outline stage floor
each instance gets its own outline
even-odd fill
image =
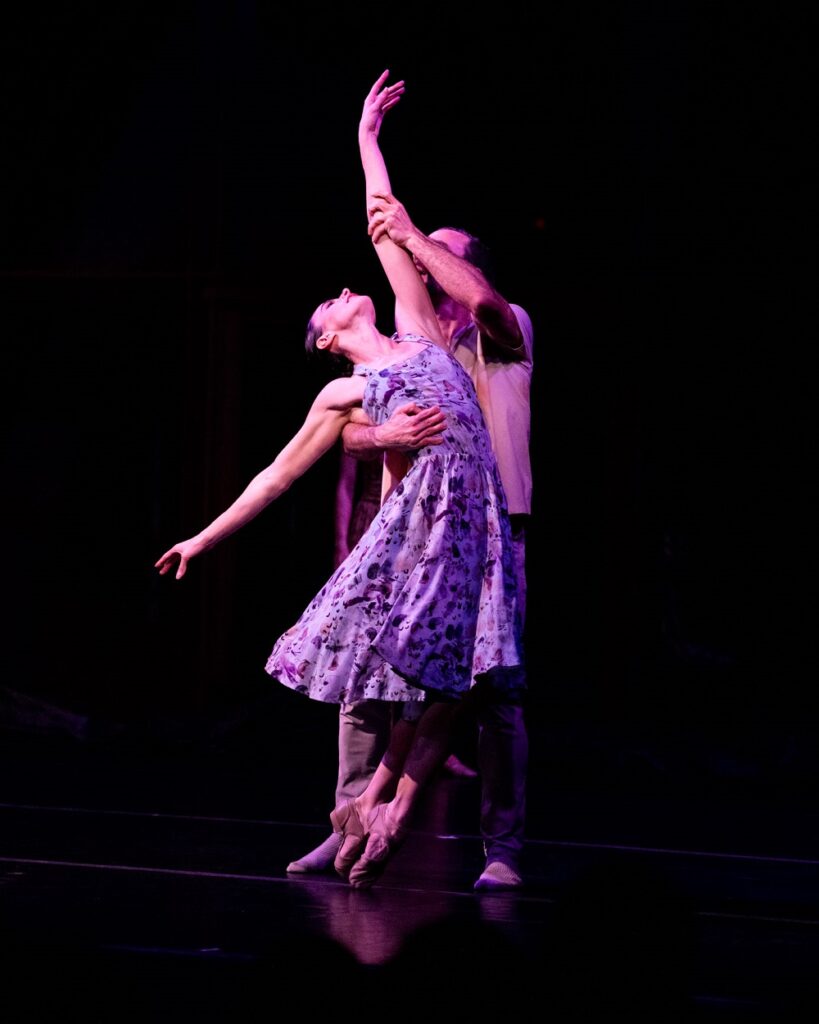
[[[284,866],[328,834],[322,816],[313,812],[325,782],[304,783],[309,793],[275,792],[256,765],[234,754],[127,752],[50,739],[10,736],[3,745],[0,820],[0,905],[7,978],[27,994],[26,1020],[39,1003],[58,1017],[112,1013],[111,1019],[170,1019],[185,1007],[235,1006],[239,991],[256,1002],[271,980],[308,1006],[330,1009],[352,973],[373,985],[384,979],[390,992],[412,970],[418,995],[433,986],[440,1005],[463,1009],[510,1008],[533,997],[557,1019],[588,1019],[589,1007],[625,1005],[662,1019],[788,1020],[816,1001],[819,958],[819,835],[816,814],[804,809],[680,794],[543,789],[536,804],[525,853],[526,889],[512,894],[475,894],[471,886],[483,866],[476,829],[477,783],[441,775],[430,790],[413,832],[375,888],[361,893],[333,875],[287,877]],[[416,997],[407,991],[395,1013],[408,1012]],[[41,982],[23,982],[23,970],[33,966]]]

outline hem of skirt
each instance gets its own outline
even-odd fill
[[[419,693],[408,693],[405,689],[397,690],[388,690],[378,695],[366,694],[357,695],[348,693],[334,696],[314,693],[307,687],[292,681],[265,666],[265,671],[270,677],[293,691],[318,702],[333,704],[351,704],[358,703],[364,700],[376,700],[384,702],[410,702],[423,701],[429,691],[425,688],[418,686],[414,687]]]
[[[312,692],[309,687],[292,681],[284,674],[279,674],[267,664],[264,670],[270,677],[293,691],[318,702],[333,704],[356,703],[365,700],[376,700],[386,702],[404,702],[423,701],[429,697],[453,700],[462,699],[476,685],[482,680],[487,679],[491,681],[506,672],[526,671],[525,661],[521,660],[513,664],[500,664],[494,665],[471,677],[469,685],[458,689],[453,688],[443,689],[426,685],[415,680],[407,681],[407,686],[414,689],[416,693],[408,693],[406,689],[389,689],[376,696],[372,694],[350,695],[325,695]],[[508,691],[511,696],[515,694],[522,695],[528,691],[528,686],[519,680],[513,685],[497,687],[502,691]],[[383,654],[380,648],[380,643],[375,643],[375,649],[387,665],[398,675],[408,678],[403,670]]]
[[[451,688],[443,689],[431,686],[415,681],[407,685],[412,685],[426,694],[435,695],[441,695],[446,698],[459,699],[465,696],[483,679],[492,677],[502,673],[519,670],[525,673],[526,667],[522,658],[513,664],[498,663],[470,677],[469,685],[461,688]],[[377,640],[373,646],[382,659],[399,675],[405,678],[409,678],[403,669],[387,656],[382,648],[382,640]],[[525,692],[527,688],[525,683],[517,683],[501,689],[507,689],[512,693],[520,693]]]

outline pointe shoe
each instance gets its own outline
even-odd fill
[[[349,872],[349,882],[354,888],[365,889],[371,887],[383,872],[389,860],[403,842],[407,830],[400,827],[396,829],[389,824],[387,814],[388,804],[379,804],[371,818],[368,827],[369,834],[364,851]]]
[[[334,867],[338,874],[345,878],[349,876],[351,869],[360,856],[367,837],[366,833],[353,800],[346,800],[344,804],[332,811],[330,817],[334,832],[341,835],[339,847],[334,859]]]

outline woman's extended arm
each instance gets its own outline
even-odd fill
[[[319,457],[329,450],[339,437],[355,406],[360,405],[363,395],[364,377],[350,377],[332,380],[317,396],[302,427],[271,464],[254,477],[239,497],[219,516],[199,534],[174,546],[161,557],[155,565],[163,576],[176,565],[176,579],[181,579],[191,558],[211,548],[255,517],[269,504],[284,493]]]
[[[401,321],[407,330],[417,333],[443,346],[439,326],[430,297],[409,254],[390,239],[385,233],[374,242],[376,252],[393,289],[401,315]],[[390,71],[385,71],[374,84],[365,101],[359,126],[359,147],[365,176],[368,212],[373,203],[378,201],[376,197],[391,191],[389,177],[378,141],[378,137],[384,114],[398,103],[404,90],[404,82],[399,82],[391,86],[384,86]]]

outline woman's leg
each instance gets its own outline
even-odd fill
[[[343,801],[330,815],[335,835],[339,836],[333,863],[336,871],[344,877],[348,876],[351,869],[362,853],[368,831],[369,822],[379,805],[383,804],[393,796],[406,759],[415,738],[417,716],[395,722],[391,731],[386,751],[365,789],[357,797]]]
[[[388,802],[394,795],[416,736],[417,722],[400,718],[392,727],[387,750],[364,791],[355,800],[358,813],[363,822],[367,823],[378,804]]]
[[[414,731],[414,737],[403,761],[403,769],[398,777],[394,798],[388,803],[383,803],[389,788],[385,784],[379,794],[382,799],[360,804],[360,812],[363,816],[365,806],[370,808],[361,820],[367,823],[365,829],[369,833],[364,852],[351,868],[349,878],[351,885],[358,888],[369,888],[382,873],[390,856],[402,841],[413,811],[426,783],[444,761],[447,754],[452,722],[459,709],[459,703],[434,703],[424,713]],[[391,785],[395,783],[395,768],[388,768],[382,763],[373,779],[374,784],[384,766],[383,782],[387,782],[387,771]],[[370,796],[366,791],[361,797]]]
[[[389,805],[389,818],[399,829],[407,826],[418,799],[425,785],[445,760],[448,753],[452,722],[461,707],[459,703],[442,703],[431,703],[416,726],[414,741],[406,756],[394,797]]]

